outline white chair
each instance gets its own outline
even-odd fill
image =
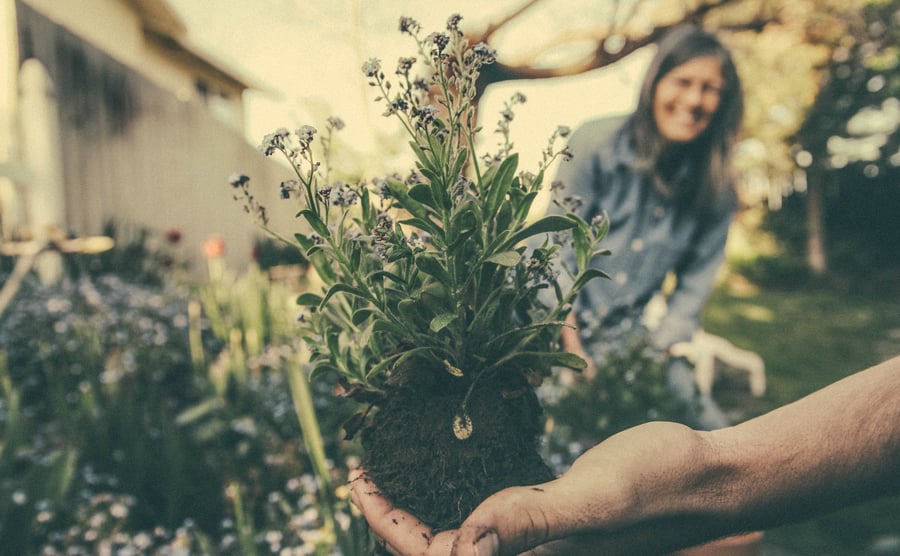
[[[724,338],[706,332],[701,329],[697,331],[689,342],[681,342],[673,345],[670,350],[673,355],[682,356],[688,359],[695,367],[695,379],[699,389],[703,393],[709,395],[712,390],[715,379],[715,372],[716,362],[720,361],[729,367],[738,370],[744,371],[748,374],[751,393],[758,397],[763,395],[766,389],[765,366],[764,361],[757,353],[739,348]]]

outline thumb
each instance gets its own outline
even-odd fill
[[[511,554],[517,554],[540,545],[552,539],[558,528],[560,514],[553,508],[553,498],[546,492],[554,486],[554,481],[540,485],[508,488],[493,495],[476,508],[460,527],[454,547],[453,556],[491,556]]]

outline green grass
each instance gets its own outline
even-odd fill
[[[742,404],[743,413],[748,417],[790,402],[856,371],[870,366],[900,353],[900,291],[867,293],[864,287],[835,287],[817,283],[804,289],[753,291],[724,285],[713,293],[704,316],[704,329],[727,338],[736,345],[759,353],[766,362],[767,392],[760,400],[746,396],[728,397],[728,393],[716,391],[731,403]],[[798,524],[786,526],[767,532],[767,542],[802,555],[823,555],[844,556],[870,554],[873,540],[889,536],[900,537],[900,495],[856,506]],[[894,551],[881,554],[899,554]]]

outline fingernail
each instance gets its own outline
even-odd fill
[[[499,551],[499,539],[495,531],[487,531],[478,538],[475,543],[475,551],[478,556],[491,556],[496,555]]]

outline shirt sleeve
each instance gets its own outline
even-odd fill
[[[574,131],[567,145],[572,154],[572,160],[561,162],[554,180],[562,183],[564,187],[561,197],[578,197],[581,201],[581,206],[576,212],[588,221],[597,214],[592,214],[601,204],[605,192],[602,180],[602,164],[603,152],[611,149],[611,142],[624,119],[623,117],[609,117],[589,121]],[[559,211],[558,207],[553,209]]]
[[[654,335],[657,343],[660,347],[666,348],[677,342],[688,341],[699,327],[702,310],[714,286],[717,273],[725,259],[725,247],[729,230],[735,211],[736,201],[732,193],[727,207],[705,217],[706,221],[700,227],[692,247],[684,256],[675,270],[676,276],[676,286],[668,300],[668,310]]]

